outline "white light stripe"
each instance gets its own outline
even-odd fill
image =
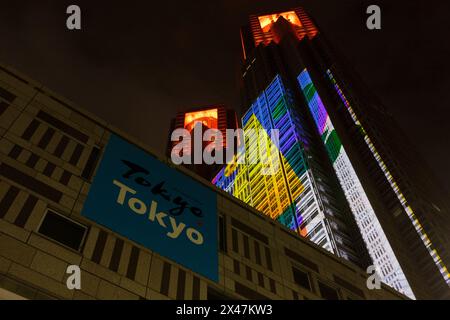
[[[362,126],[348,101],[336,82],[330,70],[326,70],[330,79],[333,83],[344,104],[349,112],[355,124],[361,128],[364,133],[364,139],[372,153],[378,164],[382,170],[391,187],[397,196],[401,204],[423,242],[448,285],[450,286],[450,274],[447,267],[445,266],[437,252],[433,247],[433,245],[414,213],[411,207],[407,205],[407,201],[388,169],[375,147]]]

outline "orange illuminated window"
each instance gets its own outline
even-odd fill
[[[287,12],[267,15],[258,17],[261,28],[264,32],[268,32],[270,29],[272,24],[276,22],[280,16],[281,16],[288,21],[293,24],[297,26],[301,27],[302,25],[298,17],[294,11],[289,11]]]
[[[210,110],[205,110],[187,113],[185,115],[184,121],[184,125],[185,129],[191,131],[196,123],[200,122],[201,123],[205,126],[211,129],[217,129],[218,127],[218,110],[216,109],[208,109]]]

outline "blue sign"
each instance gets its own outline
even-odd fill
[[[161,162],[143,150],[115,135],[111,135],[110,139],[82,210],[82,215],[156,252],[214,281],[218,282],[217,214],[216,197],[215,192],[198,182]]]

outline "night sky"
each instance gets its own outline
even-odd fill
[[[240,63],[240,46],[239,27],[247,22],[249,14],[272,10],[278,11],[301,5],[312,15],[328,38],[348,59],[367,84],[394,116],[445,186],[450,190],[450,137],[448,133],[450,110],[450,52],[449,21],[450,3],[446,1],[410,1],[312,0],[296,1],[202,0],[180,1],[129,1],[0,0],[0,61],[15,68],[146,143],[154,149],[162,153],[165,147],[170,119],[177,111],[201,105],[220,103],[238,109],[240,96],[238,86]],[[71,4],[80,5],[82,12],[82,31],[70,31],[66,29],[66,7]],[[369,4],[378,4],[382,11],[382,30],[370,31],[366,28],[366,9]]]

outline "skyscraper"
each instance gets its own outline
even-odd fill
[[[280,76],[276,76],[243,116],[242,123],[245,134],[245,143],[237,155],[236,161],[229,164],[213,179],[213,183],[286,226],[331,252],[364,267],[368,265],[370,259],[366,255],[363,245],[336,179],[329,179],[330,168],[323,166],[318,153],[303,123],[304,121],[296,110],[292,95]],[[275,142],[271,134],[271,130],[279,130],[279,142]]]
[[[284,183],[275,184],[286,193],[278,197],[272,196],[274,188],[258,185],[250,174],[245,175],[247,182],[238,179],[241,171],[252,171],[248,165],[234,166],[240,171],[232,174],[230,168],[226,168],[213,180],[216,184],[331,251],[347,259],[354,252],[359,252],[357,241],[343,246],[350,238],[341,235],[353,235],[352,219],[356,223],[372,261],[384,282],[411,297],[424,298],[450,298],[450,275],[448,271],[450,226],[449,205],[440,193],[439,185],[386,110],[346,65],[345,60],[332,49],[313,21],[301,7],[285,12],[250,16],[250,24],[241,30],[244,63],[243,68],[243,129],[256,117],[265,129],[280,128],[279,152]],[[314,196],[305,208],[302,197],[307,198],[310,185]],[[326,242],[317,237],[316,227],[326,234]],[[274,199],[283,204],[276,208]],[[301,184],[290,183],[300,179]],[[291,214],[286,214],[286,208],[290,208]],[[353,219],[346,213],[351,211]]]
[[[201,145],[196,146],[193,136],[194,130],[197,129],[202,138],[205,131],[209,129],[219,130],[223,137],[221,144],[224,157],[228,147],[234,147],[227,145],[226,130],[230,129],[234,130],[238,128],[236,112],[221,105],[211,105],[178,112],[176,117],[172,120],[168,137],[166,154],[170,159],[175,146],[186,138],[192,138],[188,146],[181,151],[180,156],[182,152],[188,153],[191,162],[183,165],[192,171],[206,179],[209,180],[220,170],[222,164],[205,164],[202,159],[201,163],[195,163],[194,155],[194,151],[196,147],[200,150],[203,155],[204,150],[210,142],[204,140]],[[190,137],[185,137],[178,140],[172,141],[172,133],[177,129],[185,129],[190,135]]]

